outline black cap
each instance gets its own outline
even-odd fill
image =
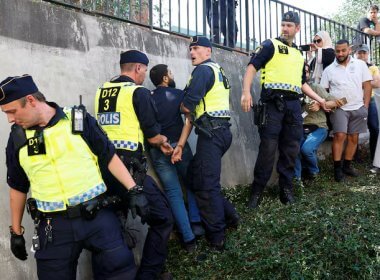
[[[145,65],[148,66],[149,62],[149,60],[145,53],[141,52],[137,50],[131,50],[121,53],[120,58],[120,64],[131,63],[140,63]]]
[[[296,24],[300,24],[300,19],[298,13],[293,11],[289,11],[285,13],[282,18],[282,21],[288,22],[292,22]]]
[[[210,41],[207,37],[201,36],[192,36],[191,39],[190,45],[189,47],[195,46],[199,46],[208,47],[212,49],[212,45]]]
[[[39,91],[32,78],[30,75],[24,74],[26,75],[20,76],[8,77],[0,83],[0,105],[3,105],[19,99],[28,95],[35,93]]]

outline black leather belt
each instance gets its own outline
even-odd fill
[[[69,219],[73,219],[81,217],[83,217],[83,212],[82,207],[84,203],[88,204],[89,203],[97,203],[101,201],[102,200],[102,196],[98,196],[96,197],[91,199],[87,201],[74,206],[67,206],[66,210],[51,212],[41,212],[43,218],[51,217],[50,218],[57,216],[61,216]]]

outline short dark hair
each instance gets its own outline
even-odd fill
[[[152,82],[156,87],[163,82],[163,77],[168,75],[168,66],[164,64],[156,64],[150,71],[150,78]]]
[[[368,11],[375,10],[378,12],[379,11],[379,7],[377,5],[373,4],[371,6],[370,4]]]
[[[42,93],[38,91],[39,92],[36,92],[32,94],[31,95],[37,100],[41,102],[46,102],[46,98],[45,97]],[[26,100],[26,96],[20,99],[21,105],[23,107],[25,106],[27,102]]]
[[[336,44],[337,45],[348,44],[346,45],[350,46],[350,44],[348,40],[344,39],[341,39],[337,41]]]

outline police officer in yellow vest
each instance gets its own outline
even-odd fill
[[[56,103],[46,102],[44,95],[40,93],[31,76],[26,75],[17,77],[9,77],[0,83],[0,107],[13,125],[6,149],[7,180],[10,187],[11,227],[11,250],[16,257],[26,261],[27,255],[23,234],[25,230],[21,225],[27,194],[30,188],[32,199],[28,200],[35,226],[32,247],[37,263],[37,271],[39,279],[75,279],[78,259],[82,249],[89,249],[92,253],[94,279],[134,279],[136,272],[133,255],[124,242],[120,223],[113,211],[108,208],[103,208],[108,199],[104,194],[107,189],[100,172],[99,161],[104,162],[129,193],[129,206],[145,218],[148,210],[148,203],[143,194],[138,192],[138,187],[120,159],[115,153],[114,147],[97,124],[96,120],[83,110],[76,108],[60,108]]]
[[[150,209],[150,217],[146,221],[150,227],[145,243],[141,263],[136,279],[156,279],[161,276],[167,255],[167,246],[174,220],[166,196],[161,192],[152,178],[146,174],[146,169],[140,167],[145,164],[143,155],[145,138],[152,145],[160,148],[163,153],[170,155],[173,149],[167,141],[166,137],[160,134],[161,128],[156,120],[154,104],[150,97],[150,91],[141,85],[145,78],[149,61],[145,54],[135,49],[121,53],[120,60],[121,75],[104,84],[98,89],[95,99],[95,111],[98,122],[115,146],[117,153],[129,170],[133,170],[133,178],[143,186],[143,192],[148,200]],[[107,186],[113,186],[112,190],[117,191],[118,183],[109,172],[103,172],[103,176]]]
[[[292,186],[292,180],[294,173],[295,160],[299,150],[299,144],[303,133],[302,128],[303,119],[301,113],[301,105],[299,99],[302,92],[319,102],[325,109],[325,100],[319,97],[306,83],[304,67],[304,60],[301,53],[293,42],[296,34],[300,29],[300,20],[297,12],[287,11],[282,18],[280,37],[264,41],[250,61],[244,77],[241,104],[243,111],[248,112],[254,104],[250,92],[253,79],[261,68],[261,99],[255,111],[255,122],[259,127],[261,141],[254,171],[254,180],[252,184],[252,193],[247,207],[257,208],[261,200],[262,193],[272,173],[276,151],[280,151],[277,166],[277,170],[279,174],[280,199],[283,204],[291,204],[295,202]]]
[[[223,250],[225,241],[225,231],[226,227],[231,226],[236,227],[239,221],[239,217],[233,205],[225,198],[221,192],[220,178],[222,157],[231,145],[232,137],[229,120],[230,118],[229,101],[230,85],[222,67],[211,60],[212,47],[210,42],[206,37],[198,36],[193,36],[189,47],[192,65],[196,66],[185,89],[185,96],[181,108],[182,112],[187,114],[192,113],[195,119],[195,131],[198,135],[196,152],[189,168],[189,185],[195,194],[202,221],[206,232],[206,237],[211,247],[217,250]]]

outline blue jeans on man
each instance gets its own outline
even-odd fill
[[[300,143],[300,151],[299,155],[296,160],[295,169],[295,177],[299,180],[301,177],[302,169],[304,169],[311,175],[317,175],[320,171],[318,165],[317,151],[319,147],[325,140],[327,136],[328,131],[326,128],[318,127],[317,129],[307,134],[306,133]]]
[[[171,164],[171,157],[163,154],[159,149],[153,148],[150,149],[150,154],[154,168],[163,185],[163,187],[167,196],[177,225],[182,235],[184,242],[189,242],[195,238],[191,227],[191,223],[198,223],[201,221],[194,194],[185,184],[187,196],[188,208],[188,212],[185,206],[180,179],[185,180],[190,162],[193,157],[190,147],[187,142],[183,149],[182,160],[175,164]]]

